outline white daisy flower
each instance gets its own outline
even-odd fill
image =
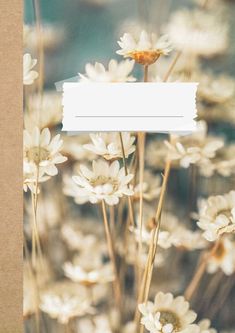
[[[109,316],[101,314],[98,315],[91,318],[93,319],[85,318],[83,318],[79,320],[78,327],[78,332],[81,333],[85,333],[89,332],[96,333],[113,333],[113,330],[110,324],[110,320]]]
[[[111,83],[118,82],[133,82],[137,80],[132,76],[129,74],[132,72],[134,65],[134,61],[126,60],[118,63],[116,60],[112,59],[109,63],[107,69],[105,69],[104,65],[100,63],[96,62],[95,65],[88,63],[85,67],[86,72],[85,75],[83,75],[79,73],[81,80],[81,82],[113,82]]]
[[[199,332],[197,333],[217,333],[217,331],[213,328],[210,327],[211,323],[209,319],[204,319],[202,320],[197,324],[199,328]]]
[[[106,283],[113,281],[115,277],[113,273],[112,265],[108,263],[109,264],[102,264],[98,267],[93,267],[93,269],[87,270],[80,265],[74,263],[68,262],[66,263],[65,263],[63,267],[66,278],[67,277],[73,281],[76,282],[80,283],[86,286],[91,286],[95,284]]]
[[[178,296],[175,299],[171,293],[165,293],[159,292],[155,297],[154,303],[152,302],[148,302],[145,304],[139,304],[139,310],[142,315],[141,322],[150,333],[177,333],[175,332],[193,333],[198,331],[198,325],[192,324],[195,320],[197,316],[196,313],[189,309],[189,303],[185,300],[183,296]]]
[[[70,319],[77,317],[82,316],[86,314],[93,313],[93,311],[87,298],[86,291],[80,287],[76,286],[72,283],[66,282],[58,282],[51,287],[42,294],[41,299],[40,309],[54,319],[57,319],[59,323],[63,324],[67,324]]]
[[[232,191],[223,195],[212,196],[207,199],[200,202],[199,209],[199,218],[197,224],[204,231],[203,236],[209,241],[214,241],[219,238],[222,234],[227,233],[235,232],[235,191]]]
[[[58,124],[62,122],[62,106],[61,95],[55,92],[51,91],[45,91],[42,97],[37,94],[33,94],[28,97],[28,106],[24,116],[25,129],[31,130],[38,125],[41,129],[48,127],[49,128],[53,127]]]
[[[97,240],[100,239],[102,240],[103,228],[102,224],[95,220],[83,218],[81,218],[81,223],[73,222],[67,222],[62,226],[61,231],[62,237],[69,249],[73,251],[83,252],[88,251],[93,251],[95,246],[95,250],[97,250]],[[96,235],[85,232],[83,230],[84,225],[89,229],[95,229]],[[105,247],[105,242],[103,243]]]
[[[23,57],[23,84],[25,85],[29,85],[33,84],[34,80],[37,79],[39,73],[31,69],[37,64],[37,59],[32,59],[31,55],[29,53],[25,53]]]
[[[209,73],[198,73],[199,81],[200,82],[198,86],[197,95],[198,99],[207,103],[215,104],[217,103],[221,104],[226,102],[233,98],[235,94],[235,81],[232,77],[225,75],[214,76],[213,74]]]
[[[54,50],[60,45],[63,40],[65,36],[65,32],[63,28],[61,26],[49,24],[48,23],[42,25],[40,31],[40,36],[38,33],[38,29],[36,25],[24,25],[24,42],[27,48],[28,49],[32,51],[33,54],[37,49],[39,44],[42,43],[45,51],[50,51]]]
[[[69,162],[83,161],[86,160],[90,161],[94,160],[97,156],[93,153],[84,148],[84,145],[89,143],[90,142],[90,138],[88,134],[82,134],[82,133],[75,137],[73,136],[64,135],[62,136],[63,142],[63,144],[61,152],[66,156],[69,158]]]
[[[159,246],[163,249],[167,249],[173,246],[177,248],[186,250],[190,251],[192,250],[205,248],[207,243],[203,237],[201,232],[193,231],[187,228],[184,224],[180,222],[178,218],[172,214],[168,212],[163,212],[161,219],[161,227],[159,231],[158,242]],[[148,208],[148,216],[144,211],[144,220],[147,222],[143,224],[142,228],[141,237],[143,242],[149,245],[152,239],[152,231],[156,226],[154,219],[154,210],[150,216],[149,211],[152,208]],[[138,241],[140,238],[140,228],[131,229]]]
[[[231,144],[223,147],[216,152],[216,156],[214,158],[199,164],[199,173],[205,177],[210,177],[217,173],[222,176],[224,177],[228,177],[234,174],[235,172],[235,144]]]
[[[140,233],[139,229],[134,229],[131,226],[130,231],[136,231],[138,230],[138,235],[135,235],[134,232],[132,233],[128,236],[128,240],[129,240],[125,249],[123,248],[123,244],[124,243],[119,240],[117,242],[117,251],[118,253],[129,265],[134,266],[136,265],[136,240],[138,239]],[[138,265],[143,269],[145,268],[147,260],[148,260],[148,253],[149,247],[147,244],[145,237],[144,231],[143,230],[142,245],[142,250],[138,261]],[[166,259],[166,252],[163,252],[161,248],[159,247],[157,256],[155,258],[154,263],[154,267],[161,267],[163,266]]]
[[[221,148],[224,144],[223,140],[215,137],[207,136],[207,127],[206,122],[200,120],[197,124],[197,130],[193,134],[179,137],[174,144],[170,143],[166,141],[165,143],[169,150],[168,155],[170,159],[174,160],[178,160],[181,166],[187,168],[192,164],[197,164],[204,163],[215,156],[216,151]]]
[[[118,159],[116,158],[121,158],[123,157],[121,144],[119,133],[115,132],[111,132],[109,133],[104,133],[90,134],[90,137],[92,141],[92,144],[86,144],[85,143],[84,148],[94,153],[103,157],[107,160]],[[133,136],[129,133],[125,132],[126,133],[122,133],[122,137],[124,150],[126,158],[135,151],[135,147],[134,143],[135,139],[135,136]]]
[[[103,243],[103,239],[99,237],[92,234],[87,235],[81,232],[81,229],[79,234],[74,230],[69,229],[64,227],[63,230],[64,239],[70,237],[73,246],[69,245],[70,248],[74,247],[79,251],[79,255],[75,256],[72,262],[66,262],[63,267],[65,275],[73,281],[80,283],[86,286],[92,286],[96,284],[101,284],[110,282],[114,280],[114,276],[112,266],[109,262],[104,263],[103,257],[107,254],[107,248],[105,243]],[[92,257],[91,257],[90,253],[93,253]]]
[[[133,195],[133,190],[127,187],[133,176],[132,174],[125,175],[125,171],[124,167],[120,169],[119,161],[115,161],[110,164],[104,161],[93,161],[92,170],[89,170],[86,166],[82,165],[80,167],[80,172],[79,176],[73,176],[72,178],[77,186],[77,197],[81,197],[84,202],[89,201],[94,204],[99,202],[103,200],[109,205],[114,205],[118,203],[120,198],[124,195]]]
[[[50,179],[50,177],[49,176],[45,176],[43,170],[39,170],[39,172],[37,172],[37,169],[35,165],[30,164],[25,161],[23,161],[23,189],[26,193],[28,189],[35,194],[38,193],[39,193],[40,189],[38,187],[37,189],[37,184],[40,183],[44,182]]]
[[[87,196],[83,195],[81,195],[81,193],[80,189],[71,177],[70,175],[66,175],[66,173],[63,177],[63,181],[64,185],[63,189],[63,193],[66,195],[74,198],[75,203],[79,204],[84,204],[88,202],[89,201]]]
[[[168,55],[172,51],[172,47],[167,35],[164,35],[159,38],[153,33],[149,35],[146,31],[142,31],[137,41],[130,33],[125,33],[118,43],[121,49],[117,51],[117,54],[123,55],[125,57],[129,57],[133,59],[138,63],[144,65],[150,65],[154,63],[162,55]]]
[[[68,159],[59,153],[59,152],[63,143],[61,139],[59,134],[52,139],[51,140],[51,135],[49,129],[45,128],[40,132],[39,128],[35,127],[31,133],[24,129],[24,161],[25,165],[29,165],[38,169],[40,174],[44,173],[50,176],[55,176],[58,172],[56,164],[62,163]]]
[[[172,14],[170,21],[167,26],[166,30],[172,42],[176,48],[192,55],[197,55],[207,57],[211,57],[217,54],[223,53],[228,48],[228,28],[227,24],[221,22],[221,20],[218,15],[214,15],[203,10],[191,10],[183,9]]]
[[[235,252],[235,246],[234,242],[229,239],[224,237],[220,240],[215,252],[209,257],[207,265],[207,271],[212,274],[216,272],[220,268],[226,275],[230,275],[234,273],[235,269],[235,260],[234,256]]]

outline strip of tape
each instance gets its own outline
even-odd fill
[[[179,133],[191,132],[196,129],[196,94],[198,83],[181,83],[177,82],[173,83],[97,83],[63,82],[63,131],[88,132],[113,131],[132,131],[155,132],[174,132]]]

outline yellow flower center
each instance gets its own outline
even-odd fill
[[[214,254],[214,257],[217,259],[222,259],[226,253],[226,251],[223,243],[221,242],[220,242]]]
[[[33,147],[30,149],[28,151],[26,155],[27,155],[28,160],[34,162],[35,164],[39,164],[40,162],[44,160],[48,160],[50,155],[50,152],[44,148],[37,146],[38,147]]]
[[[105,184],[109,185],[108,184],[112,185],[114,191],[118,189],[118,187],[119,183],[117,179],[109,177],[101,176],[97,176],[99,177],[90,180],[90,184],[95,187],[100,186],[107,185]]]
[[[222,210],[218,211],[216,215],[218,216],[219,215],[223,215],[227,217],[229,219],[232,217],[231,212],[228,208],[227,210]]]
[[[181,324],[179,319],[177,315],[174,313],[170,311],[163,310],[163,311],[160,310],[159,312],[161,313],[159,321],[163,326],[168,324],[172,324],[173,327],[175,332],[179,331],[181,328]]]
[[[156,50],[151,50],[147,51],[135,51],[128,53],[128,56],[135,60],[138,63],[145,66],[150,65],[156,62],[159,57],[160,57],[161,53],[160,51]]]

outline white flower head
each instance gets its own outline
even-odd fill
[[[58,172],[56,164],[62,163],[68,159],[63,156],[59,152],[63,143],[61,139],[59,134],[51,139],[51,135],[49,129],[45,128],[40,132],[39,128],[35,127],[31,133],[24,129],[24,163],[29,166],[38,169],[41,174],[45,173],[50,176],[55,176]]]
[[[23,57],[23,84],[25,85],[29,85],[33,84],[34,80],[37,79],[39,73],[31,69],[37,64],[37,59],[32,59],[31,55],[29,53],[25,53]]]
[[[224,143],[223,139],[210,136],[207,135],[207,127],[206,122],[200,120],[197,124],[197,128],[196,132],[195,132],[190,135],[179,137],[173,144],[166,141],[165,143],[169,150],[168,155],[170,159],[174,160],[178,160],[181,166],[187,169],[191,164],[195,164],[200,165],[201,163],[205,164],[209,160],[215,156],[217,150],[223,147]]]
[[[105,264],[99,263],[98,267],[94,267],[89,269],[85,269],[82,264],[77,263],[65,262],[63,269],[64,267],[65,276],[72,280],[72,281],[80,283],[87,287],[90,286],[97,284],[101,284],[110,282],[114,280],[114,276],[113,272],[112,267],[109,263]],[[89,260],[88,256],[86,259]]]
[[[100,314],[98,315],[91,318],[92,319],[87,318],[83,318],[79,320],[78,327],[78,332],[81,333],[85,333],[89,332],[96,333],[112,333],[113,331],[113,321],[111,326],[111,321],[108,315],[106,314]]]
[[[37,94],[33,94],[28,97],[28,106],[24,116],[25,129],[32,130],[34,127],[38,126],[42,129],[46,127],[50,128],[61,123],[62,117],[62,106],[61,95],[56,92],[49,91],[45,91],[42,97]],[[39,118],[38,116],[39,113]]]
[[[80,288],[72,283],[66,282],[59,282],[51,287],[42,294],[41,299],[40,309],[54,319],[57,319],[59,323],[63,324],[67,324],[70,319],[94,312],[92,308],[91,308],[89,300],[88,300],[84,289]]]
[[[226,145],[217,151],[215,157],[209,160],[204,163],[200,163],[199,168],[199,173],[205,177],[210,177],[216,173],[224,177],[228,177],[234,174],[235,172],[235,144],[229,144],[231,145]]]
[[[230,233],[235,232],[235,190],[223,195],[212,196],[207,199],[200,202],[199,213],[199,218],[197,224],[204,231],[203,236],[209,241],[214,241],[222,235],[226,233]]]
[[[133,193],[132,189],[127,186],[133,177],[132,174],[125,175],[125,171],[124,167],[120,168],[119,162],[115,161],[110,164],[105,161],[100,160],[98,161],[93,161],[92,170],[89,170],[86,166],[82,165],[80,167],[80,172],[79,176],[74,176],[72,177],[77,186],[77,196],[82,198],[84,202],[89,201],[94,204],[99,202],[103,200],[109,205],[114,205],[118,203],[120,198],[124,195],[131,196]]]
[[[142,31],[137,41],[130,33],[125,33],[118,43],[121,49],[117,51],[117,54],[123,55],[125,57],[129,57],[133,59],[138,63],[144,65],[150,65],[157,61],[158,58],[162,55],[168,55],[172,51],[172,47],[167,35],[164,35],[159,38],[153,33],[149,35],[146,31]]]
[[[40,35],[38,34],[38,30],[36,25],[24,25],[24,43],[28,50],[29,49],[33,53],[37,50],[39,42],[43,44],[43,49],[46,51],[50,51],[54,50],[60,45],[63,40],[65,36],[65,32],[62,26],[54,25],[50,24],[46,23],[48,24],[42,24],[41,27],[40,31]]]
[[[35,194],[38,193],[39,193],[40,190],[37,184],[44,182],[50,179],[50,177],[46,175],[44,175],[44,171],[39,169],[38,173],[35,165],[27,163],[24,159],[23,164],[23,178],[24,176],[23,184],[23,188],[26,193],[28,189]]]
[[[81,223],[69,222],[66,223],[62,226],[61,231],[62,237],[64,241],[70,250],[80,252],[89,251],[87,252],[93,251],[97,252],[97,240],[101,238],[102,239],[103,230],[101,225],[95,220],[82,218]],[[90,234],[90,229],[94,229],[98,235]],[[88,228],[89,232],[83,232],[84,224]]]
[[[76,139],[72,136],[64,135],[62,136],[63,140],[62,152],[64,155],[69,157],[69,162],[84,161],[91,161],[95,159],[96,155],[93,153],[89,151],[84,148],[84,145],[89,143],[90,142],[90,138],[88,134],[80,134],[80,135],[76,137]]]
[[[66,195],[74,198],[75,203],[80,204],[78,205],[83,204],[89,201],[87,196],[83,195],[81,195],[81,193],[80,189],[71,177],[70,175],[65,174],[63,177],[64,186],[63,189],[63,193]]]
[[[85,66],[86,73],[85,75],[79,74],[81,79],[81,82],[108,82],[112,83],[119,82],[134,82],[136,79],[132,76],[129,74],[132,72],[134,65],[134,61],[126,60],[118,63],[116,60],[112,59],[109,63],[107,69],[105,69],[104,65],[100,63],[96,62],[95,65],[93,65],[89,63]]]
[[[139,305],[139,310],[142,314],[141,322],[150,333],[172,333],[179,332],[196,333],[198,329],[197,325],[192,324],[196,318],[196,313],[189,309],[189,303],[185,300],[183,296],[178,296],[175,299],[171,293],[167,293],[159,292],[155,297],[154,303],[150,302],[145,303]]]
[[[220,75],[215,76],[210,73],[198,73],[199,81],[200,82],[198,86],[197,95],[199,100],[203,101],[210,104],[222,104],[227,102],[233,98],[235,94],[235,81],[232,77],[225,75]]]
[[[209,257],[207,265],[207,271],[212,274],[216,272],[219,268],[220,269],[228,276],[234,273],[235,269],[235,260],[234,256],[235,252],[235,243],[227,237],[223,237],[219,242],[217,247],[214,253]]]
[[[209,319],[205,319],[201,320],[198,324],[199,329],[198,333],[217,333],[217,331],[213,328],[210,327],[211,323]]]
[[[206,240],[202,236],[202,232],[193,231],[188,228],[174,215],[169,212],[163,212],[161,219],[161,226],[159,232],[158,241],[159,247],[163,249],[167,249],[173,246],[177,248],[189,251],[197,249],[201,249],[206,247]],[[152,237],[152,232],[155,227],[156,229],[156,222],[154,218],[155,213],[149,206],[147,209],[148,215],[144,210],[144,220],[147,222],[143,224],[141,232],[140,232],[140,228],[131,228],[137,240],[140,240],[140,233],[142,242],[148,245],[150,244]]]
[[[105,133],[89,134],[93,144],[84,144],[84,148],[94,153],[103,157],[107,160],[111,160],[124,157],[123,156],[121,142],[120,138],[119,133],[115,132],[111,132],[109,133]],[[123,146],[126,158],[135,151],[135,144],[134,146],[135,137],[129,133],[125,131],[122,135]]]
[[[176,12],[172,14],[170,21],[167,26],[166,30],[174,46],[178,49],[193,55],[200,55],[206,57],[210,57],[225,52],[228,46],[228,28],[227,24],[222,23],[220,18],[216,15],[197,9],[193,11],[185,9]]]

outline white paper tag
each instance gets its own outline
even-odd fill
[[[132,131],[155,132],[190,132],[196,130],[196,93],[198,83],[113,83],[84,83],[64,82],[63,87],[63,131],[91,132],[110,131]]]

